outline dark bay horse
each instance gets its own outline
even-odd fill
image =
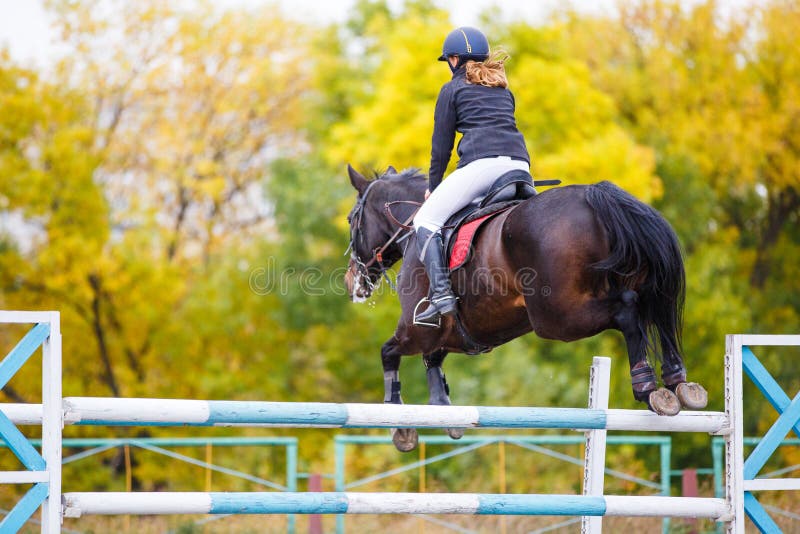
[[[627,346],[634,397],[659,415],[674,415],[684,408],[701,409],[707,404],[707,392],[698,384],[688,382],[681,354],[680,335],[685,283],[683,261],[676,235],[664,218],[655,210],[609,182],[552,188],[489,220],[476,235],[470,263],[453,273],[452,284],[459,301],[460,326],[453,317],[443,318],[440,329],[414,325],[414,307],[428,292],[428,278],[415,252],[413,233],[398,226],[397,220],[406,220],[415,208],[410,202],[422,203],[427,184],[425,177],[412,169],[399,173],[392,168],[371,181],[348,165],[349,177],[359,196],[348,218],[351,231],[351,258],[345,280],[353,301],[367,299],[387,268],[403,258],[396,286],[403,310],[395,332],[381,349],[385,388],[384,402],[401,403],[399,375],[400,356],[421,354],[426,368],[431,404],[450,405],[449,390],[441,366],[448,352],[469,352],[470,342],[477,341],[485,347],[496,347],[531,331],[544,338],[571,342],[610,329],[621,330]],[[402,451],[412,450],[418,442],[415,429],[396,429],[393,434],[394,444]],[[659,387],[647,354],[660,362],[663,387]],[[451,428],[448,432],[456,440],[463,431]]]

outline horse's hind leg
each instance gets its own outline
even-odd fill
[[[684,408],[697,410],[707,407],[708,397],[706,390],[698,383],[686,381],[686,371],[683,360],[678,352],[674,338],[661,332],[660,337],[662,352],[662,359],[661,374],[664,385],[671,391],[675,393]]]
[[[615,325],[622,332],[626,342],[628,352],[633,393],[635,399],[646,403],[651,410],[660,415],[676,415],[680,410],[681,406],[680,402],[674,393],[664,388],[658,388],[655,373],[646,358],[646,344],[645,333],[640,326],[636,302],[638,297],[635,291],[627,290],[620,296],[623,306],[614,316]]]
[[[385,388],[384,403],[402,404],[402,400],[400,395],[401,385],[399,378],[399,367],[402,354],[399,349],[397,338],[394,336],[382,346],[381,355],[384,377],[384,384]],[[415,428],[405,428],[399,429],[392,428],[391,433],[393,442],[397,449],[402,452],[408,452],[413,450],[417,447],[418,441],[418,434]]]
[[[447,406],[452,405],[449,396],[449,386],[447,383],[445,375],[441,367],[447,352],[442,350],[438,350],[430,354],[423,355],[423,361],[427,370],[427,380],[429,392],[429,405],[443,405]],[[464,430],[460,428],[449,428],[446,430],[451,439],[459,439],[464,435]]]

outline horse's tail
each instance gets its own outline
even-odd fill
[[[610,182],[604,181],[587,187],[586,198],[606,232],[609,241],[610,253],[607,258],[591,266],[605,274],[612,288],[635,290],[638,294],[639,326],[648,343],[648,349],[657,357],[669,351],[681,355],[681,341],[682,319],[685,295],[685,273],[681,249],[676,234],[670,225],[657,211]],[[660,344],[661,352],[656,349],[656,343]]]

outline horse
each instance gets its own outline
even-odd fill
[[[627,347],[633,397],[659,415],[676,415],[681,408],[700,409],[707,405],[707,393],[701,384],[689,382],[681,353],[681,333],[685,291],[685,274],[681,249],[676,234],[660,213],[610,182],[554,187],[523,201],[487,221],[474,237],[472,257],[466,265],[451,274],[452,287],[460,302],[457,317],[443,317],[439,329],[414,323],[415,310],[428,293],[428,278],[415,252],[413,229],[397,220],[413,216],[414,205],[422,205],[428,179],[414,168],[399,172],[392,167],[370,180],[348,164],[349,181],[357,192],[356,202],[348,217],[350,229],[350,259],[344,282],[352,301],[366,301],[392,265],[403,259],[395,285],[402,309],[394,334],[380,348],[384,375],[385,403],[401,404],[399,373],[401,355],[421,355],[427,371],[430,405],[450,405],[449,386],[441,366],[448,353],[470,353],[477,345],[488,350],[532,331],[541,338],[571,342],[611,329],[621,330]],[[418,445],[416,429],[392,429],[393,441],[399,451],[411,451]],[[648,357],[661,363],[661,388]],[[462,436],[463,429],[447,429],[453,440]]]

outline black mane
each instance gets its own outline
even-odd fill
[[[426,175],[421,172],[419,168],[411,167],[396,173],[394,173],[389,170],[380,171],[375,169],[373,172],[373,178],[393,182],[398,181],[402,182],[411,179],[427,179]]]

